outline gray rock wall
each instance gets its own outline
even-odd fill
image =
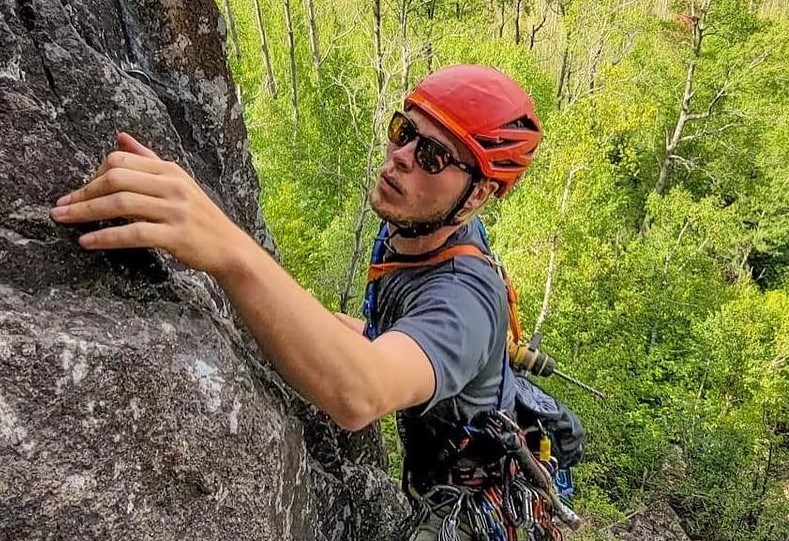
[[[0,539],[154,539],[361,540],[390,538],[405,507],[402,497],[383,473],[380,440],[374,430],[348,436],[300,399],[273,373],[231,311],[223,294],[207,276],[185,269],[163,253],[144,250],[97,253],[82,252],[75,240],[79,230],[53,225],[47,214],[56,198],[82,184],[112,147],[115,133],[123,129],[190,172],[239,224],[272,253],[275,248],[259,213],[257,181],[247,148],[246,133],[223,52],[224,27],[213,2],[158,0],[0,0]]]
[[[665,502],[658,501],[641,510],[629,518],[625,523],[617,524],[609,529],[613,539],[620,541],[691,541],[682,528],[680,519],[676,512]]]

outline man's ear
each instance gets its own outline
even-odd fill
[[[491,195],[497,191],[498,187],[498,183],[486,178],[484,178],[478,181],[470,197],[468,198],[460,212],[460,218],[464,219],[472,214],[481,207],[482,207]]]

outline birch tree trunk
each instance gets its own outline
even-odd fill
[[[672,160],[681,141],[686,124],[690,120],[702,118],[691,113],[692,100],[695,92],[694,87],[695,74],[700,55],[705,29],[705,19],[712,0],[705,0],[701,6],[697,6],[696,1],[691,2],[691,11],[690,15],[692,54],[686,70],[683,94],[677,120],[671,135],[666,137],[665,154],[660,166],[659,175],[654,189],[660,196],[664,193]]]
[[[373,21],[374,43],[375,65],[376,73],[377,89],[380,96],[383,86],[383,59],[382,46],[381,29],[382,25],[381,14],[381,0],[373,0]]]
[[[411,61],[408,40],[408,17],[411,0],[401,0],[399,21],[401,33],[401,47],[402,69],[401,89],[403,96],[408,92],[410,84],[409,81]]]
[[[276,99],[277,93],[276,82],[270,55],[263,17],[259,0],[255,0],[254,5],[259,36],[261,44],[261,53],[266,71],[266,90],[272,99]]]
[[[381,5],[379,0],[373,0],[373,26],[376,79],[377,101],[373,117],[373,127],[369,143],[366,164],[365,184],[360,195],[357,219],[354,230],[354,246],[339,301],[339,310],[343,313],[347,313],[350,301],[354,298],[353,289],[354,279],[362,258],[363,237],[364,229],[371,212],[369,204],[369,191],[376,179],[376,172],[378,168],[376,161],[376,150],[379,146],[379,135],[384,118],[386,75],[383,65]]]
[[[229,0],[224,0],[223,4],[224,6],[225,16],[230,34],[234,53],[237,59],[241,59],[241,52],[239,40],[232,11],[230,7]]]
[[[501,39],[503,36],[505,24],[505,0],[499,0],[500,6],[500,18],[498,36]]]
[[[313,0],[305,0],[308,18],[309,35],[309,39],[312,65],[315,76],[319,78],[319,72],[321,60],[318,35],[317,24]]]
[[[569,172],[567,181],[564,188],[560,204],[558,225],[551,239],[551,246],[549,256],[549,260],[544,289],[544,295],[541,310],[538,316],[532,336],[536,335],[540,330],[549,313],[550,299],[553,289],[554,278],[556,269],[556,263],[558,247],[561,234],[561,228],[567,212],[567,207],[573,181],[576,174],[582,169],[586,169],[586,165],[574,165]]]
[[[285,16],[288,39],[288,46],[290,69],[291,91],[291,100],[295,124],[298,125],[299,119],[298,94],[297,85],[296,60],[295,41],[292,21],[292,17],[290,4],[290,0],[284,0],[284,6]]]

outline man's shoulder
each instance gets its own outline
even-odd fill
[[[478,253],[474,254],[465,254],[454,257],[451,265],[444,266],[442,270],[467,275],[487,285],[496,290],[502,289],[504,285],[487,241],[483,236],[481,229],[472,221],[463,225],[447,242],[444,249],[462,245],[477,247]]]
[[[460,300],[469,296],[482,297],[495,304],[500,304],[503,298],[506,303],[506,288],[490,255],[487,243],[482,237],[481,231],[471,222],[464,225],[457,230],[440,249],[430,254],[428,260],[444,251],[460,245],[471,245],[478,249],[478,253],[455,255],[435,263],[404,268],[384,278],[383,289],[394,293],[397,297],[410,299],[411,302],[443,295],[447,301]]]
[[[467,305],[469,307],[482,304],[495,311],[506,308],[507,296],[504,282],[488,260],[473,256],[461,255],[410,275],[401,277],[408,282],[407,288],[412,294],[411,301],[419,304],[439,299],[442,303]]]
[[[476,219],[460,226],[450,237],[446,242],[445,247],[463,244],[470,244],[475,246],[480,249],[483,253],[489,254],[490,250],[487,239],[483,237],[483,232],[481,227],[477,225]]]

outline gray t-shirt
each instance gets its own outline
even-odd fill
[[[435,266],[404,269],[382,278],[379,284],[377,325],[381,332],[396,330],[413,338],[426,354],[435,372],[436,382],[435,393],[428,402],[404,412],[411,417],[424,417],[430,410],[447,422],[465,422],[481,410],[513,408],[515,396],[514,377],[506,358],[508,307],[506,289],[503,281],[488,261],[472,256],[459,256]],[[479,230],[472,221],[455,232],[443,247],[459,244],[473,244],[486,252]],[[384,261],[410,260],[388,250]],[[423,260],[431,254],[418,257]]]

